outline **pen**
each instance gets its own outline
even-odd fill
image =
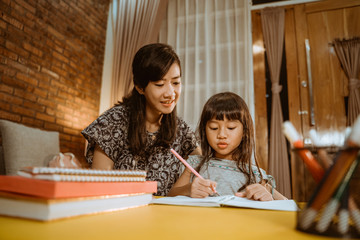
[[[186,162],[187,161],[183,159],[175,150],[171,148],[170,151],[185,165],[193,174],[201,179],[204,179],[199,173]],[[211,187],[213,191],[213,192],[217,194],[217,193],[214,187],[212,185]]]

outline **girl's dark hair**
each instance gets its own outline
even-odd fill
[[[201,141],[201,147],[203,158],[196,170],[199,171],[202,165],[215,155],[215,151],[210,145],[207,139],[206,132],[206,128],[207,122],[213,119],[220,120],[224,120],[225,117],[229,120],[239,120],[243,126],[243,133],[242,140],[239,146],[233,151],[232,156],[233,160],[236,162],[239,169],[246,174],[248,180],[246,185],[239,189],[239,192],[248,185],[256,182],[256,178],[252,170],[252,154],[254,157],[255,163],[261,175],[255,152],[255,145],[253,121],[246,103],[241,97],[234,93],[230,92],[224,92],[213,95],[204,105],[200,120],[199,125],[197,130]],[[261,176],[261,182],[262,180],[262,174]]]
[[[174,63],[178,64],[181,73],[181,66],[179,58],[171,46],[161,43],[157,43],[144,46],[138,50],[134,57],[132,64],[133,84],[144,91],[150,81],[158,81],[164,77]],[[129,142],[131,151],[136,155],[142,153],[146,143],[146,137],[145,112],[146,100],[144,96],[138,93],[138,91],[134,87],[131,93],[127,96],[123,98],[123,103],[129,107],[130,113],[130,117],[128,135]],[[177,129],[177,122],[176,106],[172,112],[172,113],[163,115],[157,138],[156,145],[167,147],[174,140]]]

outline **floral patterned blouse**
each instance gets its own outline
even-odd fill
[[[146,179],[150,181],[158,181],[158,191],[156,195],[165,196],[179,177],[181,173],[181,167],[182,163],[170,152],[170,149],[159,146],[153,146],[156,141],[157,132],[153,133],[148,132],[146,144],[144,148],[145,156],[138,155],[131,152],[128,139],[129,111],[127,106],[120,104],[109,109],[81,132],[88,142],[86,153],[86,160],[91,165],[92,163],[95,145],[97,144],[114,163],[114,169],[120,169],[124,170],[128,169],[147,170],[147,175]],[[198,146],[195,134],[190,128],[182,119],[177,118],[177,132],[175,140],[170,146],[172,148],[185,158]]]

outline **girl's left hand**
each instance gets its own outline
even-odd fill
[[[271,193],[266,189],[264,185],[257,183],[256,184],[252,184],[247,186],[244,191],[235,193],[235,196],[242,197],[246,197],[246,198],[255,200],[260,201],[269,201],[274,200]]]

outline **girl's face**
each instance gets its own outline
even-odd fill
[[[147,114],[157,115],[166,114],[170,114],[176,106],[178,100],[181,93],[181,86],[180,69],[177,63],[174,63],[166,74],[163,78],[157,81],[150,81],[143,92],[140,89],[140,93],[144,95],[146,99],[146,108]]]
[[[206,134],[207,140],[210,145],[215,151],[215,157],[223,159],[233,160],[232,155],[233,151],[239,146],[242,140],[243,132],[243,127],[242,123],[238,120],[228,120],[225,116],[223,120],[217,120],[214,118],[207,122],[206,127]]]

